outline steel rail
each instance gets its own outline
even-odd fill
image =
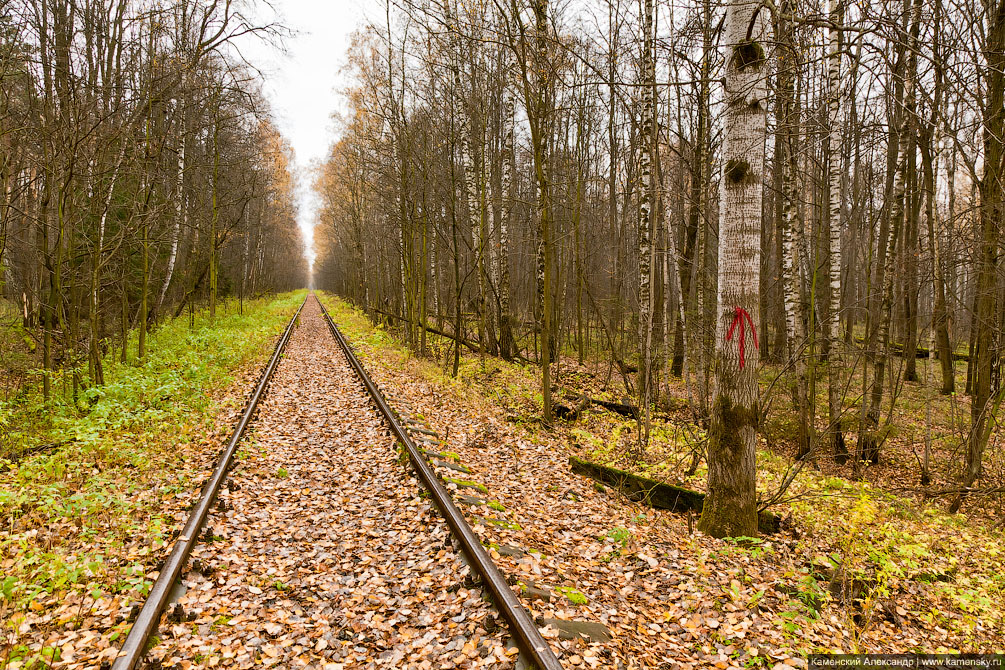
[[[289,340],[294,326],[306,302],[306,297],[283,332],[238,424],[202,492],[171,552],[160,570],[159,575],[120,650],[111,670],[133,670],[145,655],[147,642],[157,629],[161,615],[168,601],[172,589],[198,540],[198,536],[207,518],[211,507],[236,452],[237,446],[253,416]]]
[[[511,633],[529,661],[539,670],[562,670],[563,667],[483,546],[426,460],[398,420],[383,395],[361,365],[347,341],[336,326],[319,298],[315,296],[331,332],[362,383],[391,428],[393,433],[406,449],[415,472],[434,500],[471,563],[488,588],[499,611],[508,621]]]

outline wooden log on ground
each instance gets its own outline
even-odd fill
[[[891,341],[889,345],[891,351],[895,356],[904,357],[905,345],[899,342]],[[921,359],[927,359],[929,356],[929,348],[920,346],[916,347],[916,358]],[[952,357],[954,361],[969,361],[969,354],[954,351]],[[867,344],[866,338],[862,337],[856,337],[855,341],[859,344],[863,345]],[[938,359],[938,353],[936,350],[934,358]]]
[[[29,446],[18,452],[10,451],[9,453],[0,455],[9,459],[11,463],[16,464],[31,456],[55,450],[77,441],[76,437],[56,442]]]
[[[639,415],[638,408],[625,402],[608,401],[594,398],[584,395],[565,395],[566,399],[570,401],[576,401],[577,405],[568,405],[556,404],[555,409],[556,416],[561,419],[572,421],[578,420],[582,411],[590,404],[594,404],[629,418],[637,419]]]
[[[705,497],[703,493],[667,484],[611,467],[570,456],[569,460],[572,471],[617,489],[631,499],[657,509],[663,509],[678,513],[693,511],[700,513]],[[780,518],[776,515],[767,511],[759,513],[758,526],[761,533],[770,534],[777,533],[780,529]]]
[[[637,419],[639,416],[639,411],[637,407],[629,404],[602,400],[591,398],[590,401],[594,404],[601,406],[609,410],[630,418]]]
[[[591,400],[587,395],[581,396],[576,404],[572,406],[561,404],[556,404],[554,408],[556,417],[563,420],[571,422],[578,420],[582,412],[590,404]]]
[[[429,325],[425,325],[424,329],[429,332],[434,334],[460,343],[474,352],[479,352],[478,344],[469,340],[451,334]],[[384,316],[398,321],[407,322],[407,320],[398,315],[377,308],[373,308],[374,311]]]

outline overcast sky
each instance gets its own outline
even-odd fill
[[[317,215],[317,206],[311,190],[311,167],[324,159],[334,138],[331,116],[342,105],[340,93],[345,86],[340,74],[345,61],[351,33],[363,24],[367,15],[373,13],[377,0],[272,0],[276,15],[263,6],[258,17],[260,22],[278,21],[295,32],[286,42],[286,54],[253,38],[241,44],[241,50],[247,60],[260,69],[265,77],[264,90],[271,103],[275,121],[280,131],[293,147],[296,157],[300,225],[308,240]]]

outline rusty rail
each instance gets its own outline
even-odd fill
[[[394,412],[380,391],[361,365],[348,342],[336,326],[321,301],[315,296],[331,332],[352,367],[396,437],[406,450],[416,474],[430,494],[476,571],[491,594],[496,607],[508,622],[511,633],[523,653],[537,670],[562,670],[561,664],[481,543],[426,460],[398,420]]]

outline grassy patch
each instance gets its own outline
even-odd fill
[[[560,586],[553,589],[558,593],[566,598],[571,603],[577,605],[584,605],[589,602],[586,596],[574,588]]]
[[[486,517],[476,517],[476,523],[483,522],[494,526],[512,530],[521,530],[521,527],[519,523],[502,519]]]
[[[445,481],[456,484],[460,488],[464,488],[466,487],[473,488],[485,494],[488,494],[488,489],[482,484],[469,480],[457,479],[448,477],[444,477]]]

